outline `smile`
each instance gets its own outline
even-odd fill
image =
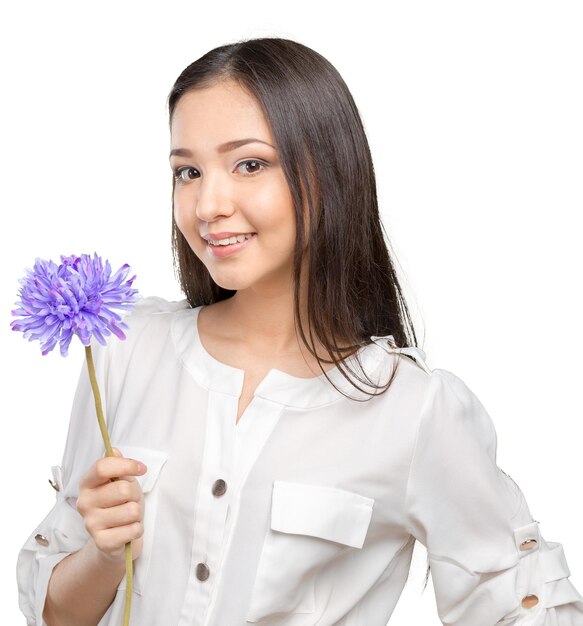
[[[221,240],[218,242],[213,242],[212,240],[208,240],[207,248],[213,256],[221,258],[235,254],[243,250],[258,236],[254,233],[231,238],[227,240]],[[235,243],[229,243],[234,239]],[[230,242],[228,243],[222,243],[224,242]]]
[[[230,245],[238,242],[240,243],[252,237],[254,233],[247,233],[247,234],[235,236],[229,238],[223,239],[216,241],[208,238],[208,242],[212,245]]]

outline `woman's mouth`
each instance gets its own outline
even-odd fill
[[[224,257],[229,256],[242,250],[247,247],[252,240],[257,236],[256,233],[250,233],[236,237],[234,236],[230,238],[217,241],[211,240],[207,240],[207,247],[210,253],[217,257]]]

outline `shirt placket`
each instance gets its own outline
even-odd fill
[[[222,563],[224,556],[229,554],[240,511],[241,502],[240,495],[250,473],[280,419],[285,406],[278,402],[274,402],[267,398],[255,395],[247,407],[237,426],[233,428],[233,457],[230,492],[230,498],[228,502],[228,521],[225,525],[219,563]],[[215,582],[203,626],[210,626],[231,623],[231,616],[226,617],[223,612],[226,607],[217,594],[221,587],[221,574],[215,576]],[[268,392],[271,379],[267,378],[262,388]],[[236,412],[237,405],[233,409],[233,426]],[[271,499],[271,492],[267,495]]]
[[[205,443],[195,506],[190,574],[179,626],[198,626],[204,624],[210,601],[220,567],[223,554],[223,540],[226,527],[229,504],[233,496],[230,487],[233,469],[234,423],[239,399],[235,396],[211,391],[208,398],[208,406]]]

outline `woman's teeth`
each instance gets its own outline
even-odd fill
[[[247,233],[249,234],[235,236],[216,241],[209,239],[208,242],[209,244],[217,246],[223,246],[245,241],[246,239],[250,239],[255,233]]]

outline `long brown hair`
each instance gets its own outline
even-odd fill
[[[393,335],[396,347],[417,346],[415,331],[388,249],[389,243],[379,215],[375,176],[369,146],[357,107],[347,86],[337,70],[321,55],[303,44],[284,38],[252,38],[214,48],[186,67],[176,80],[168,97],[169,125],[180,96],[193,90],[210,86],[220,80],[234,80],[258,101],[272,130],[279,158],[293,198],[296,216],[296,240],[294,254],[294,316],[304,344],[317,359],[323,374],[322,362],[334,363],[351,384],[371,397],[375,395],[357,386],[345,372],[350,371],[361,382],[384,394],[394,378],[396,366],[384,387],[361,379],[343,360],[343,352],[352,353],[371,342],[371,336]],[[172,211],[172,247],[175,270],[182,290],[192,307],[214,303],[232,297],[236,292],[218,286],[177,227]],[[310,346],[300,322],[300,280],[307,227],[307,305]],[[326,349],[332,360],[321,359],[314,348],[314,334]],[[337,338],[345,339],[349,347],[338,347]],[[308,228],[304,221],[304,206],[308,206]]]

